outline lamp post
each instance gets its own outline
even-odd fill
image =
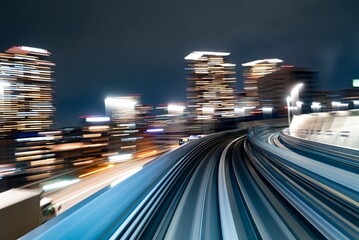
[[[299,101],[299,90],[302,88],[303,84],[304,83],[299,83],[295,85],[292,89],[290,93],[291,101],[292,101],[292,105],[294,105],[296,106],[295,110],[296,109],[295,113],[298,114],[298,109],[302,110],[301,109],[301,107],[303,103]]]
[[[298,106],[297,102],[299,102],[299,90],[302,88],[303,84],[304,83],[299,83],[295,85],[292,89],[290,93],[290,95],[292,102],[293,106],[295,103],[297,106],[296,110],[297,108],[298,110]],[[297,111],[296,112],[297,114]]]
[[[288,127],[290,127],[291,120],[290,115],[290,107],[291,109],[290,105],[290,101],[292,100],[290,96],[289,95],[286,99],[287,101],[287,105],[288,119]]]

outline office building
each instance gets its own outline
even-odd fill
[[[229,62],[228,57],[231,53],[221,52],[216,52],[194,51],[185,57],[186,65],[185,69],[187,84],[187,105],[190,117],[195,120],[204,121],[212,119],[220,119],[234,117],[234,109],[236,101],[235,88],[236,88],[235,67],[236,65]]]
[[[138,95],[130,95],[132,96],[109,97],[105,99],[105,106],[107,115],[111,121],[110,132],[109,153],[115,156],[119,154],[132,154],[136,152],[138,136],[139,134],[138,124],[139,109],[141,109],[140,96]],[[116,159],[114,156],[112,159]]]
[[[279,70],[281,68],[278,64],[283,62],[282,60],[275,58],[273,59],[269,59],[257,60],[249,62],[242,64],[243,69],[244,84],[244,88],[249,108],[250,107],[259,107],[259,101],[258,80],[259,78],[265,76],[265,75]]]
[[[47,50],[36,48],[21,46],[10,47],[5,53],[0,53],[0,114],[1,116],[0,131],[3,135],[13,131],[29,131],[29,132],[46,130],[51,128],[53,124],[53,118],[55,110],[53,103],[53,84],[54,86],[53,70],[54,64],[47,59],[50,54]]]

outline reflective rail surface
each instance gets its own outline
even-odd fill
[[[248,136],[246,130],[235,130],[214,134],[191,142],[156,159],[134,175],[119,184],[102,190],[26,235],[21,239],[324,239],[354,239],[358,237],[358,200],[359,172],[357,167],[351,165],[350,169],[343,168],[301,155],[290,149],[279,139],[275,132],[266,128],[249,129]]]

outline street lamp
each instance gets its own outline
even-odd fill
[[[293,105],[296,104],[296,111],[298,108],[300,104],[300,109],[301,107],[301,102],[299,100],[299,91],[303,85],[303,83],[299,83],[295,85],[292,89],[290,93],[291,100]],[[299,104],[297,103],[298,101],[299,103]],[[297,111],[296,112],[297,114]]]
[[[303,85],[303,83],[298,83],[300,84],[297,84],[292,88],[291,93],[291,97],[293,97],[293,95],[298,98],[299,98],[299,91],[300,89]]]
[[[292,100],[290,96],[289,95],[286,99],[287,101],[287,105],[288,119],[288,126],[290,127],[291,120],[290,117],[290,101]]]

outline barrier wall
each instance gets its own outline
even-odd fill
[[[313,141],[345,147],[350,148],[359,149],[359,110],[352,110],[348,111],[342,111],[323,113],[318,113],[299,115],[294,116],[289,129],[290,135],[302,138]]]

